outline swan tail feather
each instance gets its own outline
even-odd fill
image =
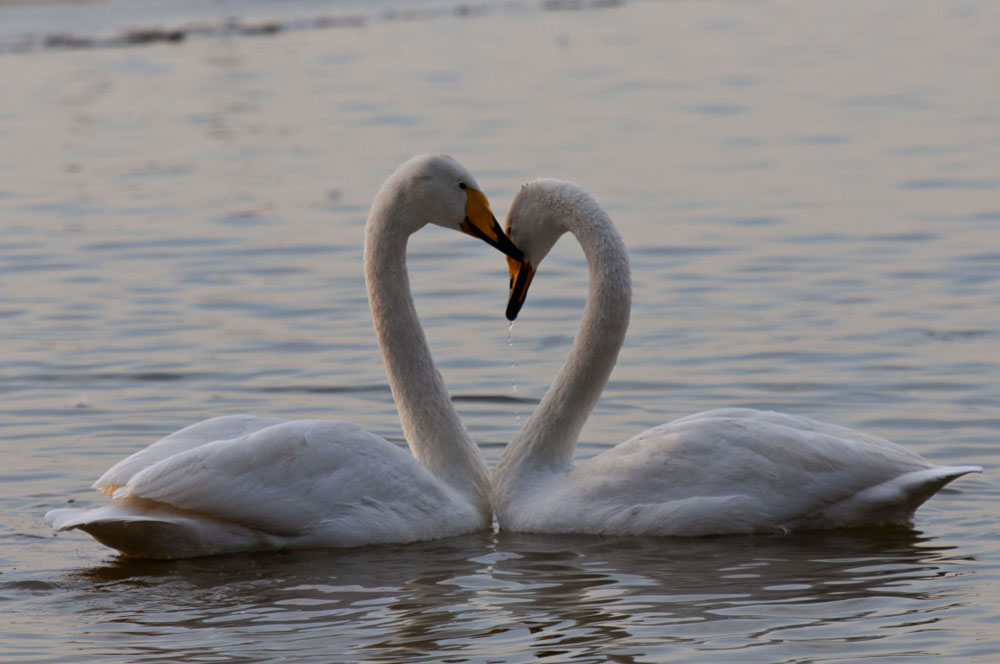
[[[250,550],[274,550],[283,548],[284,538],[224,521],[181,512],[167,507],[145,511],[133,505],[119,504],[88,510],[68,508],[53,510],[45,514],[45,519],[57,531],[82,530],[101,543],[128,557],[158,559],[186,558]]]
[[[908,473],[862,491],[821,511],[792,524],[792,528],[862,527],[886,524],[910,526],[916,509],[953,480],[970,473],[982,472],[981,466],[946,466],[928,468]]]

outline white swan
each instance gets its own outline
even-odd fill
[[[525,254],[524,263],[510,258],[511,292],[507,313],[510,320],[516,318],[537,265],[565,231],[579,240],[589,265],[590,283],[585,310],[568,358],[538,407],[503,453],[493,474],[494,508],[501,529],[522,532],[690,536],[909,523],[915,508],[947,483],[964,474],[982,470],[978,466],[936,467],[890,441],[797,416],[745,409],[726,409],[698,413],[651,429],[577,466],[572,462],[575,443],[612,370],[625,335],[630,311],[630,274],[625,246],[605,212],[573,183],[539,179],[524,186],[513,201],[508,217],[507,235]]]
[[[421,156],[406,162],[384,183],[374,199],[366,228],[365,269],[371,310],[391,389],[412,455],[386,440],[344,421],[287,421],[275,418],[240,415],[210,419],[182,429],[114,465],[93,485],[117,502],[97,509],[56,509],[44,516],[57,530],[80,529],[123,554],[140,557],[177,558],[243,551],[336,547],[442,538],[491,527],[488,468],[451,404],[445,385],[433,362],[411,298],[405,260],[407,238],[429,222],[478,236],[509,254],[521,255],[502,233],[473,177],[449,156]]]

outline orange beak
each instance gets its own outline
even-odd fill
[[[483,193],[471,187],[466,187],[466,216],[460,227],[462,231],[469,235],[483,240],[504,253],[509,257],[519,260],[523,259],[523,254],[504,233],[491,211],[487,198]]]

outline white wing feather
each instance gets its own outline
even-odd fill
[[[350,423],[339,421],[282,421],[266,426],[270,418],[216,418],[178,432],[119,464],[119,477],[129,473],[128,481],[112,491],[116,504],[91,510],[65,509],[50,511],[45,518],[59,530],[81,528],[101,541],[129,555],[169,558],[247,550],[338,547],[445,537],[474,530],[482,517],[403,449]],[[195,443],[195,439],[212,431],[228,433],[250,430],[234,438]],[[136,458],[144,453],[152,465],[135,471]]]
[[[233,415],[213,418],[190,425],[173,433],[120,461],[107,470],[92,486],[110,496],[118,488],[124,485],[138,472],[151,466],[157,462],[171,457],[186,450],[196,448],[209,442],[234,438],[287,421],[279,418],[244,415]]]
[[[413,530],[415,518],[426,522],[451,498],[442,485],[405,450],[348,422],[338,421],[290,421],[233,439],[213,442],[173,456],[136,474],[125,486],[116,490],[113,497],[118,500],[134,496],[287,536],[299,536],[310,530],[317,533],[334,523],[348,521],[359,512],[379,512],[382,516],[380,526]]]
[[[608,534],[698,535],[906,523],[917,506],[950,480],[969,472],[979,472],[979,466],[936,467],[898,445],[884,439],[797,416],[743,409],[724,409],[695,414],[649,430],[581,464],[559,478],[540,476],[509,512],[517,522],[512,529],[543,532],[582,532]]]

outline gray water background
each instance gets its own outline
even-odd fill
[[[207,17],[187,3],[121,2],[0,6],[0,328],[0,660],[7,662],[834,662],[997,662],[1000,417],[1000,10],[994,2],[892,1],[632,2],[560,12],[574,3],[392,4],[260,2],[244,6],[243,25],[277,22],[268,35],[231,29],[231,2]],[[568,538],[485,533],[425,544],[153,563],[122,560],[81,533],[53,535],[40,517],[52,507],[104,503],[88,486],[111,463],[187,423],[226,413],[345,418],[403,444],[370,323],[361,266],[362,227],[373,192],[399,162],[427,150],[453,153],[475,173],[501,219],[521,183],[539,175],[575,180],[608,209],[631,251],[635,299],[629,336],[610,384],[581,438],[583,458],[652,425],[703,409],[738,405],[799,413],[889,437],[939,463],[983,464],[986,474],[962,479],[919,510],[914,530],[696,539]],[[544,391],[568,349],[584,299],[586,273],[580,249],[565,239],[544,263],[511,338],[503,316],[508,274],[502,256],[460,235],[433,228],[413,237],[408,258],[419,312],[456,406],[492,464]],[[116,46],[123,29],[201,25],[179,43]],[[46,48],[45,36],[70,32],[94,41],[91,48]],[[316,27],[323,12],[362,19]]]

